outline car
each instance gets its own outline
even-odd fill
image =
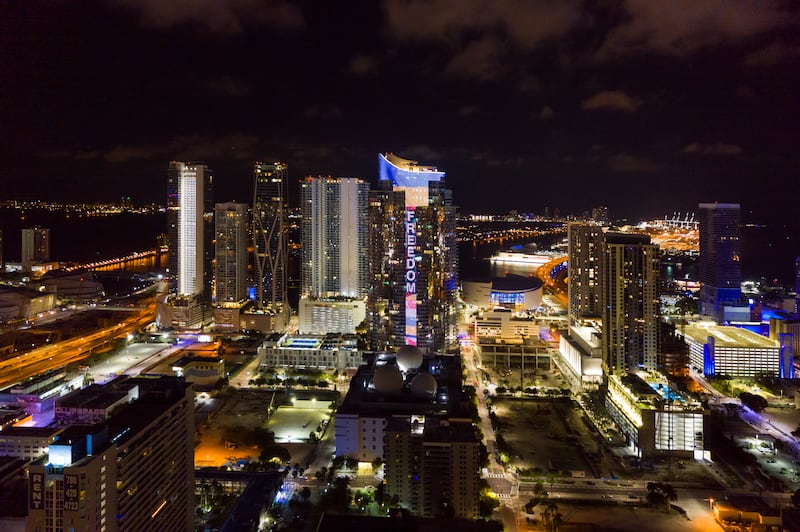
[[[602,498],[607,499],[613,498],[613,495],[607,493],[602,495]]]

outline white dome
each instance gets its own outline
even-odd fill
[[[422,350],[415,346],[406,345],[397,350],[396,357],[397,363],[401,370],[406,371],[410,369],[417,369],[422,365],[423,359]]]
[[[398,393],[401,391],[403,384],[403,378],[399,369],[393,365],[385,365],[376,368],[373,379],[376,390],[382,393],[393,394]]]
[[[437,383],[434,377],[428,373],[418,373],[413,379],[411,383],[411,394],[417,397],[432,398],[436,395],[437,387]]]

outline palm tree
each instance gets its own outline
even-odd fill
[[[557,532],[559,527],[563,522],[563,515],[558,510],[557,505],[553,502],[549,502],[545,507],[542,514],[542,518],[546,529],[549,532]]]
[[[671,507],[671,503],[677,501],[678,499],[676,491],[669,483],[663,483],[661,488],[665,501],[666,510],[668,513]]]
[[[646,487],[648,492],[646,498],[649,504],[653,505],[664,504],[666,512],[669,512],[671,503],[678,499],[675,489],[669,483],[655,482],[648,482]]]

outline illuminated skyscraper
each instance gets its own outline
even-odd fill
[[[740,204],[702,203],[699,206],[699,242],[700,258],[699,279],[702,284],[700,299],[700,313],[714,318],[718,322],[724,321],[725,307],[738,305],[741,299],[741,275]]]
[[[33,262],[46,262],[50,260],[50,228],[42,228],[38,227],[26,228],[22,229],[22,268],[24,272],[31,272]]]
[[[284,312],[288,311],[287,292],[287,245],[285,237],[285,225],[287,205],[287,191],[288,169],[286,164],[278,162],[272,163],[256,162],[254,168],[254,188],[253,225],[256,301],[259,308],[269,307],[275,310],[282,307]]]
[[[335,179],[320,177],[307,177],[301,185],[302,240],[302,285],[301,296],[321,297],[342,296],[353,298],[363,298],[367,292],[368,238],[367,215],[369,184],[356,178]]]
[[[602,317],[602,346],[603,362],[607,373],[620,374],[639,369],[656,370],[658,362],[659,310],[658,287],[660,271],[660,254],[658,246],[650,243],[650,237],[642,234],[606,233],[603,240],[600,269],[600,298]]]
[[[384,330],[391,331],[391,343],[396,346],[413,345],[432,350],[443,350],[454,345],[456,340],[458,281],[458,257],[456,243],[456,209],[452,203],[452,192],[444,187],[444,173],[433,167],[424,166],[390,154],[379,154],[379,191],[371,196],[371,229],[380,231],[386,243],[373,252],[370,263],[370,290],[368,319],[377,332]]]
[[[796,259],[795,264],[796,286],[796,305],[795,312],[800,316],[800,255]]]
[[[248,281],[247,277],[248,209],[247,205],[230,202],[216,204],[214,217],[215,229],[215,299],[217,303],[230,302],[237,302],[246,298]]]
[[[204,224],[205,194],[211,182],[211,172],[207,165],[170,161],[168,171],[168,227],[169,253],[168,260],[175,269],[175,273],[168,272],[177,278],[177,291],[179,295],[200,295],[205,292],[204,275],[206,228]]]
[[[579,319],[592,317],[596,318],[600,316],[600,265],[603,236],[603,231],[601,226],[570,223],[568,227],[568,285],[569,319],[570,325],[574,325]]]

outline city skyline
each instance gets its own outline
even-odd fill
[[[385,0],[349,10],[309,3],[231,1],[174,6],[157,0],[135,3],[97,1],[79,4],[31,2],[3,5],[0,60],[5,72],[13,72],[1,90],[4,134],[1,171],[8,197],[93,198],[107,200],[129,195],[138,203],[162,200],[164,160],[203,160],[218,173],[218,199],[248,201],[252,163],[257,160],[285,160],[292,168],[290,203],[300,177],[321,174],[374,180],[374,153],[387,150],[448,169],[449,182],[465,211],[532,211],[548,206],[575,213],[607,204],[613,218],[662,215],[665,209],[687,211],[702,201],[741,202],[745,220],[788,222],[798,160],[793,147],[798,125],[798,7],[787,4],[707,1],[658,5],[630,1],[598,5],[468,1],[464,3]],[[753,188],[767,180],[780,194],[752,194]],[[569,195],[559,184],[571,183]]]

